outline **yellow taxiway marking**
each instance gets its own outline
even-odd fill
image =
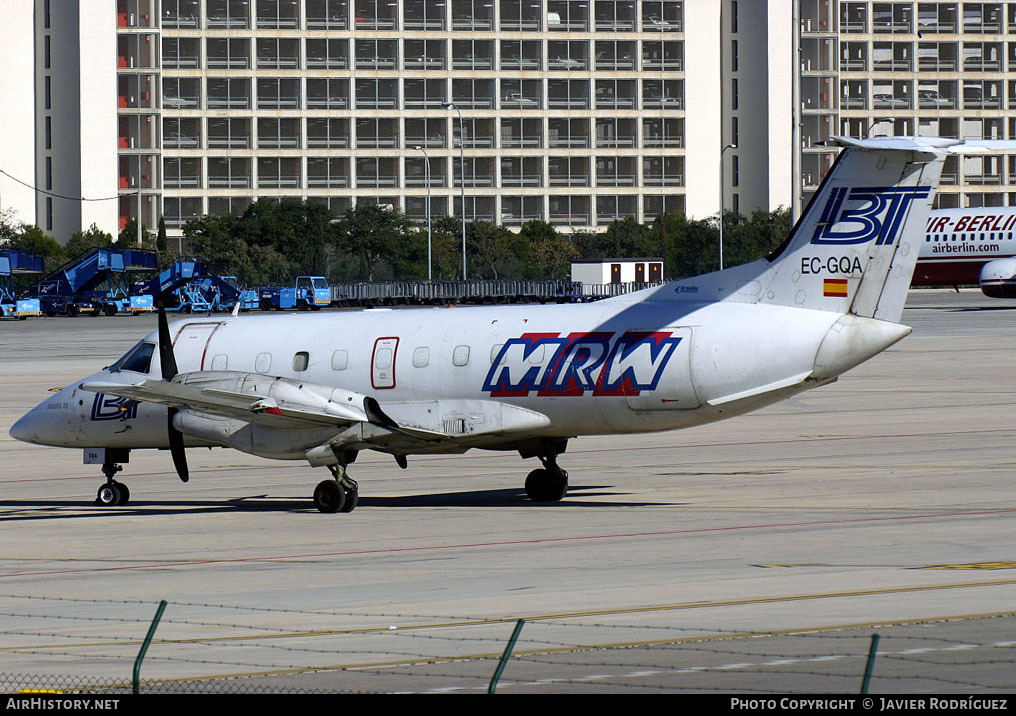
[[[947,590],[1016,585],[1016,579],[934,585],[920,585],[862,590],[792,595],[735,600],[722,600],[537,615],[523,616],[527,622],[550,622],[563,619],[645,614],[660,612],[818,600]],[[517,622],[518,617],[468,619],[400,625],[394,631],[388,626],[327,630],[301,631],[241,635],[154,639],[153,644],[229,643],[314,637],[343,636],[485,626]],[[0,647],[0,652],[20,652],[31,653],[36,649],[79,648],[106,646],[133,646],[141,644],[141,640],[77,642]],[[738,634],[725,634],[713,637],[705,636],[565,647],[560,650],[566,651],[736,638]],[[849,628],[845,626],[744,633],[740,636],[755,636]],[[942,620],[949,618],[980,618],[988,616],[1016,616],[1016,612],[999,614],[950,617],[940,617],[890,622],[896,624]],[[441,661],[443,657],[430,657],[397,662],[406,663]],[[316,667],[321,669],[338,668],[366,668],[377,664],[352,666]],[[558,650],[539,649],[532,653],[551,653]],[[454,658],[489,658],[485,655],[470,657],[458,656]],[[241,626],[250,630],[258,627]],[[322,613],[323,618],[330,615]]]
[[[754,565],[766,569],[790,569],[804,567],[828,567],[832,568],[865,567],[869,568],[880,567],[913,570],[1016,570],[1016,562],[974,562],[957,565],[925,565],[918,567],[908,567],[904,565],[836,565],[826,562],[800,562],[795,564],[777,565]]]
[[[800,634],[812,634],[853,629],[866,629],[929,623],[1008,617],[1016,617],[1016,612],[999,612],[985,614],[955,615],[895,620],[882,620],[871,622],[753,632],[748,632],[595,644],[549,648],[515,649],[512,654],[517,657],[569,653],[606,649],[650,647],[671,644],[696,643]],[[502,655],[502,651],[488,653],[464,654],[452,656],[425,656],[394,661],[386,661],[306,667],[295,667],[266,670],[160,680],[151,683],[167,683],[209,681],[225,679],[282,676],[304,673],[331,671],[349,671],[414,666],[472,660],[499,659]]]
[[[930,569],[943,570],[947,569],[964,570],[991,570],[1016,569],[1016,562],[998,561],[1000,562],[990,562],[940,565],[921,567],[919,569]]]

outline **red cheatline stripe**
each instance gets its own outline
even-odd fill
[[[171,562],[122,566],[0,574],[0,578],[125,571],[208,565],[272,562],[281,560],[314,559],[383,554],[391,554],[446,550],[545,544],[613,539],[623,539],[711,533],[733,531],[849,524],[956,517],[967,517],[1016,514],[1014,509],[971,512],[956,512],[833,520],[734,526],[665,531],[609,534],[510,541],[469,543],[337,552],[313,553],[259,557]]]

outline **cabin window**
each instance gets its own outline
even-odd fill
[[[537,365],[542,364],[545,356],[545,346],[541,343],[531,352],[527,359],[527,361],[531,364]]]
[[[380,348],[375,355],[375,368],[383,370],[389,368],[392,364],[392,350],[388,348]]]
[[[304,351],[295,353],[293,360],[293,370],[296,372],[306,371],[309,364],[309,353]]]
[[[348,350],[336,350],[332,355],[331,364],[332,369],[338,371],[347,369],[348,365]]]
[[[266,373],[271,369],[272,353],[263,352],[258,354],[255,361],[255,372],[260,373]]]
[[[427,367],[429,363],[429,347],[419,347],[414,350],[413,357],[413,366],[419,368]]]
[[[468,365],[470,348],[466,345],[460,345],[455,348],[453,352],[453,365],[461,367]]]
[[[494,344],[491,349],[490,356],[490,361],[492,365],[497,363],[500,353],[504,346],[504,344]]]
[[[212,358],[210,370],[215,371],[224,371],[227,369],[228,359],[227,355],[223,354],[217,354]]]

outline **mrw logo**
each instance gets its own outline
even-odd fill
[[[634,396],[645,390],[654,390],[681,340],[670,332],[628,332],[621,334],[603,332],[562,334],[554,333],[533,333],[509,340],[500,348],[481,388],[493,397],[524,397],[535,391],[540,396],[581,396],[589,392],[596,396]]]
[[[851,187],[834,187],[831,191],[822,212],[811,242],[814,245],[843,245],[864,244],[876,239],[877,245],[891,245],[895,243],[913,200],[928,198],[932,188],[926,186],[908,187],[894,186],[865,188]]]

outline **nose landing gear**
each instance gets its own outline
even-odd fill
[[[106,483],[100,486],[96,494],[95,504],[101,506],[122,506],[128,503],[130,496],[129,488],[124,484],[119,482],[114,479],[117,472],[122,471],[122,465],[107,460],[102,466],[102,471],[106,478]]]

